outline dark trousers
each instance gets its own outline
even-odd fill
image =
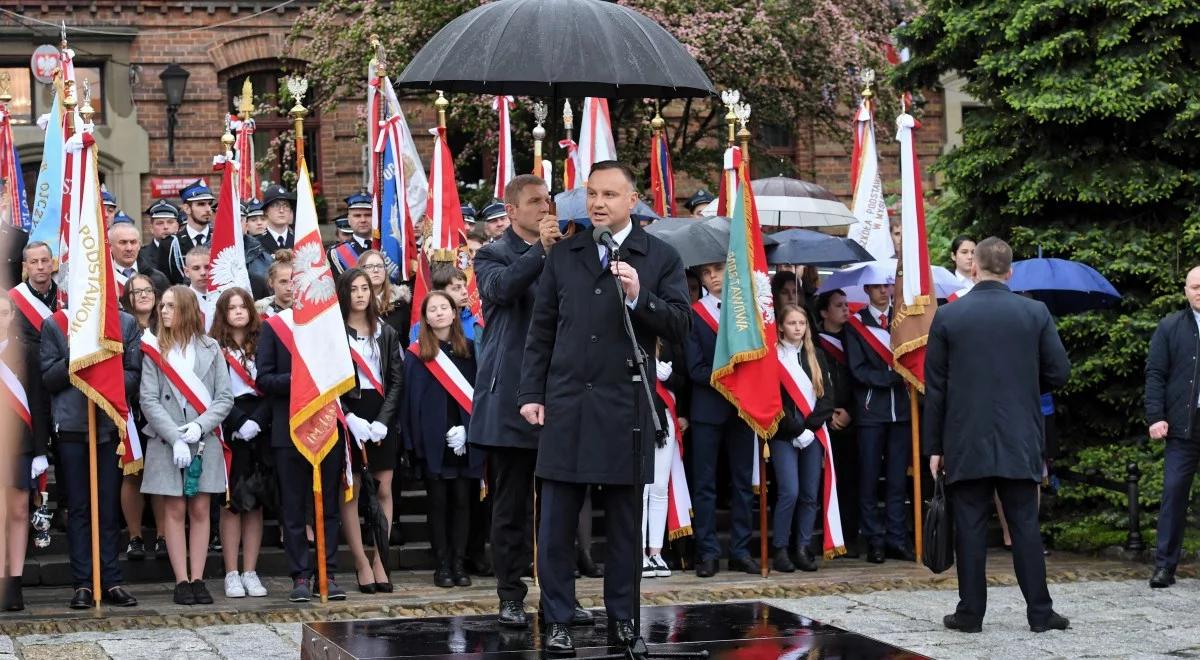
[[[789,548],[794,524],[797,549],[810,547],[818,510],[821,505],[820,496],[822,481],[823,446],[816,439],[806,447],[802,450],[793,446],[790,440],[770,440],[771,462],[774,469],[776,489],[776,499],[773,517],[773,547],[777,549]]]
[[[1194,420],[1192,438],[1187,439],[1168,437],[1165,441],[1163,493],[1159,515],[1157,535],[1156,567],[1174,570],[1179,561],[1191,486],[1200,460],[1200,425]]]
[[[529,588],[521,579],[522,573],[532,561],[532,498],[537,451],[533,449],[489,447],[488,455],[489,498],[492,502],[491,538],[494,570],[497,582],[497,595],[500,600],[524,601]]]
[[[961,621],[970,623],[981,622],[986,610],[987,589],[986,582],[986,548],[987,524],[994,510],[993,492],[999,496],[1013,541],[1012,551],[1014,571],[1027,605],[1027,618],[1031,625],[1045,623],[1051,613],[1052,601],[1047,587],[1043,546],[1038,523],[1038,484],[1030,480],[987,478],[955,482],[948,487],[948,495],[955,526],[955,562],[958,576],[960,600],[956,612]]]
[[[831,443],[833,450],[833,461],[837,478],[837,492],[842,524],[843,537],[848,551],[856,551],[858,542],[860,511],[859,496],[859,448],[856,439],[856,429],[852,428],[841,431],[831,431]]]
[[[289,560],[289,575],[294,579],[309,579],[317,573],[314,553],[310,553],[305,528],[308,517],[306,513],[313,505],[313,467],[295,448],[276,448],[274,452],[279,487],[280,523],[283,529],[284,548]],[[342,479],[345,461],[344,448],[340,441],[321,463],[321,479],[327,575],[331,580],[335,572],[340,526],[340,506],[343,495]]]
[[[451,478],[445,479],[430,475],[425,481],[429,497],[429,521],[431,532],[431,545],[439,565],[449,568],[451,560],[464,560],[470,524],[470,501],[473,478]]]
[[[92,587],[92,577],[90,473],[87,434],[62,432],[57,447],[56,479],[59,486],[64,488],[68,510],[67,527],[68,549],[74,587]],[[116,437],[98,437],[97,455],[98,504],[101,586],[105,589],[122,584],[122,574],[119,562],[121,513],[119,492],[122,477],[121,470],[115,457]]]
[[[570,623],[576,601],[574,572],[576,564],[575,544],[578,518],[588,485],[543,479],[541,490],[539,535],[538,572],[541,591],[541,609],[548,623]],[[641,571],[641,500],[642,486],[618,485],[605,485],[603,489],[607,547],[604,581],[604,600],[609,621],[635,619],[635,571]]]
[[[731,477],[730,507],[731,513],[730,557],[741,558],[749,556],[749,544],[753,521],[752,511],[753,491],[751,484],[754,456],[754,432],[734,414],[724,424],[718,425],[696,422],[691,427],[693,473],[691,482],[693,503],[693,525],[697,547],[697,559],[702,561],[717,559],[722,555],[716,529],[715,515],[717,492],[717,462],[722,443],[726,450]]]
[[[869,426],[860,426],[858,430],[859,458],[859,491],[860,521],[862,534],[870,544],[876,546],[885,544],[897,548],[908,548],[910,544],[905,515],[905,500],[907,492],[907,470],[911,453],[911,428],[908,421]],[[881,472],[885,477],[885,519],[881,521],[878,506],[877,488]]]

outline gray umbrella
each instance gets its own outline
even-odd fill
[[[781,228],[845,226],[856,222],[856,218],[848,207],[831,192],[817,184],[781,176],[758,179],[751,182],[761,226]],[[717,202],[713,201],[702,213],[715,216]]]
[[[454,19],[430,39],[414,57],[396,82],[404,87],[484,94],[550,97],[663,98],[698,97],[716,95],[712,83],[693,58],[673,36],[651,19],[625,6],[601,0],[499,0],[481,6]]]
[[[646,230],[674,247],[680,253],[684,268],[690,268],[704,264],[722,262],[726,260],[729,244],[730,223],[727,217],[712,217],[703,219],[681,218],[666,218],[647,225]],[[763,236],[764,246],[772,245],[776,242],[770,236]]]

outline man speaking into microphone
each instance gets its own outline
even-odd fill
[[[681,261],[676,250],[630,221],[638,197],[634,176],[625,164],[604,160],[593,165],[587,183],[587,210],[595,232],[582,232],[564,240],[548,255],[538,286],[525,350],[518,402],[523,418],[541,429],[536,475],[542,479],[538,563],[542,612],[547,623],[545,650],[552,653],[571,653],[574,649],[569,626],[574,614],[574,543],[579,512],[588,484],[604,484],[608,549],[604,581],[604,596],[611,638],[628,644],[635,636],[635,580],[641,569],[641,490],[652,473],[654,441],[653,408],[630,375],[634,357],[624,326],[623,311],[628,311],[648,375],[653,378],[656,341],[682,343],[690,327],[689,294]],[[641,431],[642,464],[635,465],[634,429]]]

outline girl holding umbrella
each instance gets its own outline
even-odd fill
[[[213,603],[203,579],[210,529],[210,494],[226,492],[226,467],[219,427],[234,405],[227,368],[217,342],[204,334],[204,324],[196,295],[186,286],[172,286],[162,295],[157,336],[147,329],[141,337],[144,357],[140,388],[141,406],[150,432],[158,441],[148,441],[141,492],[157,496],[163,501],[164,520],[160,521],[166,538],[169,557],[175,577],[174,602],[181,605]]]
[[[404,389],[402,358],[399,333],[380,319],[378,300],[367,272],[358,268],[350,268],[337,279],[337,293],[356,373],[355,387],[341,397],[350,433],[357,445],[351,452],[355,472],[370,471],[362,478],[377,480],[379,484],[376,496],[385,521],[368,521],[380,527],[385,540],[372,559],[368,559],[364,549],[359,518],[358,502],[363,482],[356,479],[353,499],[341,505],[342,528],[355,562],[358,588],[362,593],[393,592],[386,566],[386,534],[390,531],[393,505],[391,491],[392,478],[399,454],[399,439],[394,425]]]

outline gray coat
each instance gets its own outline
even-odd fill
[[[182,473],[172,462],[172,448],[180,426],[193,422],[200,426],[204,445],[203,470],[200,481],[200,492],[220,493],[225,491],[225,465],[222,450],[215,431],[232,409],[233,399],[228,371],[216,341],[208,337],[201,337],[197,344],[195,371],[212,396],[212,403],[202,416],[185,401],[179,400],[169,381],[153,360],[143,360],[140,392],[142,412],[147,422],[145,430],[148,437],[142,493],[182,496]],[[193,456],[197,453],[200,443],[188,445]]]

